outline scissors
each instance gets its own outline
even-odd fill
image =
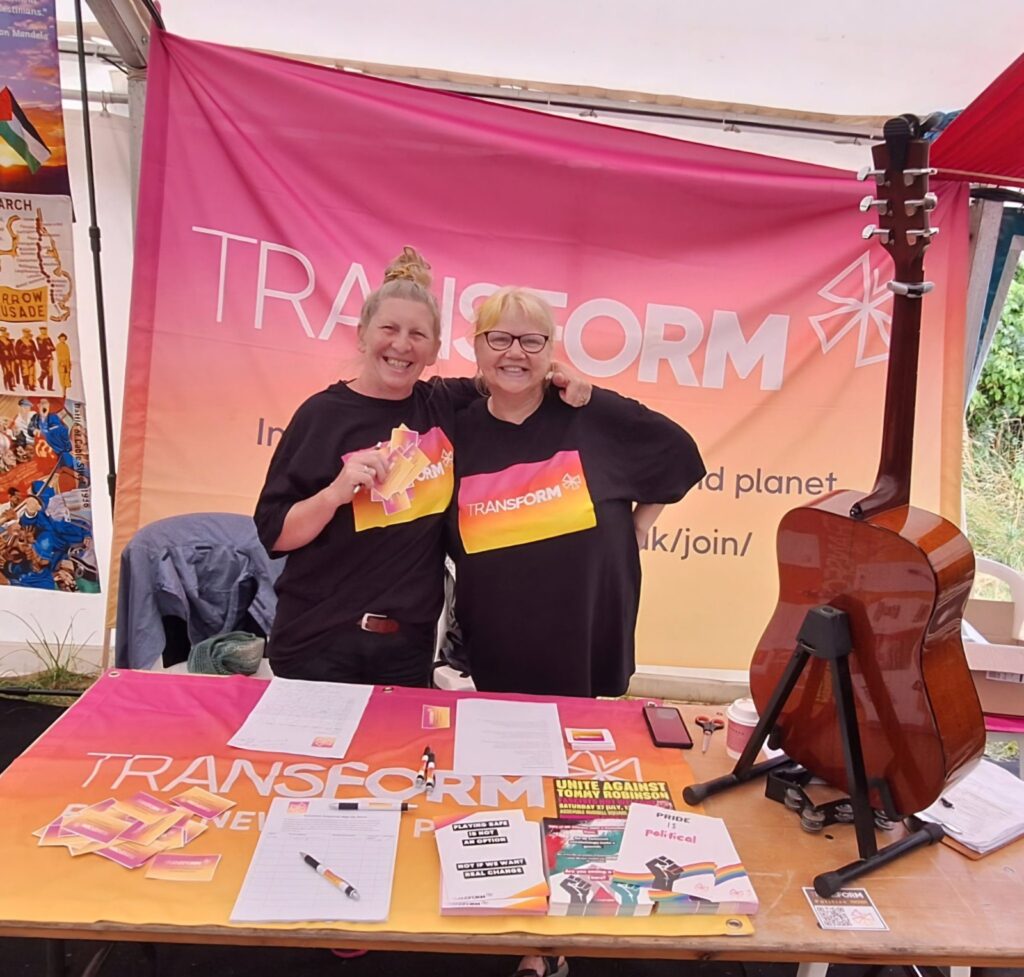
[[[695,722],[703,731],[703,735],[701,752],[706,753],[712,735],[715,731],[723,728],[725,722],[720,718],[701,715],[696,717]]]

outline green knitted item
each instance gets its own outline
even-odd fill
[[[192,646],[187,665],[189,673],[216,674],[220,675],[239,674],[252,675],[257,671],[265,649],[265,639],[245,631],[233,631],[211,637]]]

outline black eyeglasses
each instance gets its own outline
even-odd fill
[[[509,350],[514,342],[518,341],[522,350],[527,353],[538,353],[544,349],[549,340],[548,336],[537,333],[532,333],[516,336],[505,331],[492,330],[483,334],[487,345],[494,351],[504,351]]]

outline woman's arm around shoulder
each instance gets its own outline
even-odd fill
[[[561,362],[553,362],[550,377],[551,384],[558,389],[560,398],[571,407],[584,407],[589,403],[594,385],[584,376],[573,368]],[[483,389],[474,378],[448,378],[436,377],[426,382],[440,384],[451,399],[455,410],[461,410],[485,395]]]
[[[587,413],[588,428],[592,429],[610,456],[610,464],[620,497],[643,503],[665,504],[678,501],[707,473],[695,439],[677,422],[637,401],[602,388],[595,388]],[[658,513],[642,513],[641,518],[652,522]]]

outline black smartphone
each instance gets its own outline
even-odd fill
[[[649,728],[650,733],[653,743],[660,747],[672,747],[684,749],[692,748],[693,742],[685,723],[676,707],[648,704],[643,707],[644,716]]]

